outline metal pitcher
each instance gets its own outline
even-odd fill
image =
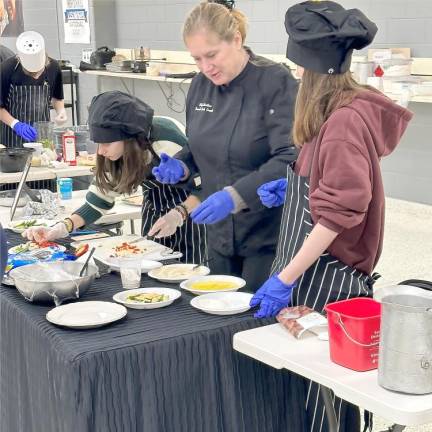
[[[410,394],[423,394],[432,393],[432,282],[411,280],[404,282],[400,285],[378,289],[374,298],[382,303],[382,310],[378,370],[378,384],[387,389]]]

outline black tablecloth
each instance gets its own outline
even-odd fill
[[[299,431],[303,429],[304,395],[290,393],[291,382],[296,376],[275,370],[238,353],[232,349],[233,333],[269,323],[269,320],[255,320],[250,312],[234,316],[217,316],[205,314],[191,307],[189,303],[192,297],[186,292],[172,305],[165,308],[150,310],[129,310],[126,318],[109,326],[91,330],[71,330],[57,327],[46,321],[45,315],[53,306],[28,303],[14,288],[0,287],[0,431],[5,432],[226,432],[272,432]],[[86,295],[80,300],[111,300],[114,293],[122,290],[119,276],[115,273],[96,280]],[[144,276],[141,286],[161,286],[161,284]],[[12,242],[17,239],[10,235]]]

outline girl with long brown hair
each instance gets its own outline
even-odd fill
[[[266,206],[284,205],[276,257],[273,264],[270,277],[257,292],[250,303],[260,308],[255,317],[272,317],[289,305],[304,305],[321,312],[327,303],[354,297],[371,296],[374,279],[372,272],[381,254],[383,235],[385,198],[379,160],[393,151],[401,138],[412,116],[408,110],[397,105],[378,91],[355,83],[349,70],[353,50],[363,48],[371,42],[377,30],[376,25],[357,9],[346,10],[337,3],[330,1],[307,1],[289,8],[286,14],[285,25],[289,36],[287,57],[299,66],[301,83],[296,103],[293,130],[294,143],[301,150],[297,162],[288,167],[287,177],[262,185],[257,192]],[[308,383],[306,407],[309,432],[325,431],[324,406],[319,395],[319,388]],[[340,431],[354,432],[360,429],[358,410],[336,398],[335,404]]]
[[[49,240],[68,236],[70,232],[96,221],[114,206],[115,200],[118,195],[135,193],[140,185],[143,192],[142,225],[142,235],[146,235],[158,219],[168,220],[177,229],[173,235],[169,235],[158,241],[171,248],[183,253],[185,262],[201,262],[205,259],[206,241],[205,227],[193,224],[187,217],[187,211],[183,201],[193,202],[194,198],[190,193],[191,188],[188,183],[182,188],[161,184],[152,177],[151,170],[160,160],[153,144],[158,141],[168,141],[177,145],[180,150],[187,142],[181,125],[172,119],[153,116],[153,109],[138,98],[118,91],[112,91],[98,95],[93,99],[89,109],[89,126],[91,139],[98,144],[95,177],[86,196],[86,202],[69,217],[51,228],[36,228],[26,230],[24,234],[28,239]]]

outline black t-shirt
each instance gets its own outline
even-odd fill
[[[62,77],[61,70],[57,61],[52,59],[39,78],[35,79],[24,72],[22,67],[15,56],[4,61],[0,65],[0,77],[1,81],[0,94],[0,107],[8,109],[7,104],[7,99],[9,92],[10,84],[17,85],[44,85],[45,80],[47,81],[50,87],[50,97],[60,100],[64,99]]]

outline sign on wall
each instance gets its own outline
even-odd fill
[[[63,19],[65,35],[65,43],[71,43],[90,44],[90,35],[89,12],[88,0],[63,0]]]
[[[22,0],[0,0],[0,36],[5,37],[16,37],[24,31],[23,12],[22,8],[23,4]]]

